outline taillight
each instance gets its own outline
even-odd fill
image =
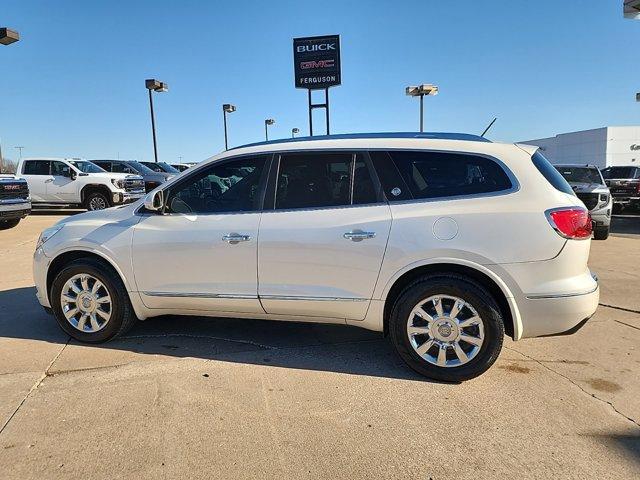
[[[585,209],[577,207],[567,207],[565,208],[559,208],[548,210],[545,213],[549,222],[556,232],[563,237],[569,239],[587,239],[591,237],[592,231],[592,220],[589,212]]]

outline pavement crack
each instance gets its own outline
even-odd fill
[[[579,384],[569,377],[555,370],[541,361],[531,356],[512,348],[504,346],[504,348],[519,354],[524,357],[536,363],[551,372],[565,379],[578,388],[584,393],[597,400],[610,406],[613,411],[638,427],[640,427],[640,423],[632,418],[619,411],[613,403],[598,396],[588,391]]]
[[[26,401],[33,393],[36,389],[37,390],[46,377],[50,376],[49,371],[54,364],[69,344],[71,337],[68,337],[66,342],[52,360],[39,378],[30,389],[5,422],[0,429],[0,436]]]
[[[599,306],[615,309],[632,313],[636,313],[640,314],[640,310],[632,309],[608,304],[600,303],[599,302]]]

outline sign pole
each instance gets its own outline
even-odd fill
[[[329,88],[325,88],[325,101],[326,121],[326,134],[330,136],[330,123],[329,102]]]
[[[311,89],[308,89],[308,99],[309,119],[309,124],[310,136],[313,136],[313,124],[312,111],[313,107],[312,102]]]

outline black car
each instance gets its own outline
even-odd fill
[[[139,162],[146,166],[155,172],[166,173],[175,175],[181,172],[177,169],[171,165],[165,162],[150,162]]]
[[[636,208],[640,207],[640,167],[630,166],[612,166],[602,170],[602,175],[613,196],[614,204],[614,211],[619,212],[624,208],[629,207]]]
[[[109,172],[124,173],[137,174],[143,177],[145,184],[145,191],[148,192],[152,190],[170,178],[174,176],[174,174],[163,172],[156,172],[139,162],[131,160],[91,160],[91,162]]]

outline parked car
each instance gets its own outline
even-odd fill
[[[31,201],[27,182],[12,175],[6,175],[0,174],[0,230],[8,229],[17,226],[19,222],[31,212]]]
[[[628,207],[636,208],[640,207],[640,167],[626,166],[614,166],[601,170],[606,183],[610,190],[614,201],[614,211],[617,213]]]
[[[575,192],[577,197],[583,202],[590,213],[593,223],[594,239],[599,240],[604,240],[608,238],[610,229],[610,225],[613,202],[611,194],[598,168],[592,165],[555,165],[555,167],[567,181]]]
[[[150,162],[142,161],[144,162],[139,162],[155,172],[171,174],[172,175],[176,175],[180,173],[180,170],[177,169],[170,165],[165,162]]]
[[[140,199],[144,194],[144,183],[141,176],[122,173],[109,173],[89,161],[78,159],[50,158],[27,158],[19,161],[17,168],[18,176],[28,183],[32,203],[39,206],[50,205],[64,205],[77,206],[93,211],[127,203]]]
[[[226,151],[176,177],[147,195],[144,201],[118,209],[82,214],[64,219],[41,234],[34,257],[34,274],[39,302],[54,315],[61,328],[78,341],[93,343],[106,341],[126,332],[136,321],[167,314],[283,320],[354,325],[388,334],[400,357],[415,371],[438,380],[455,381],[470,379],[486,371],[499,356],[505,333],[514,339],[574,333],[593,315],[599,302],[599,284],[587,266],[592,228],[590,215],[566,181],[534,146],[492,143],[472,134],[410,134],[340,135],[259,143]]]
[[[144,180],[145,189],[147,193],[160,185],[173,176],[174,175],[162,172],[155,172],[139,162],[131,160],[92,160],[90,161],[108,172],[114,172],[141,175]]]

